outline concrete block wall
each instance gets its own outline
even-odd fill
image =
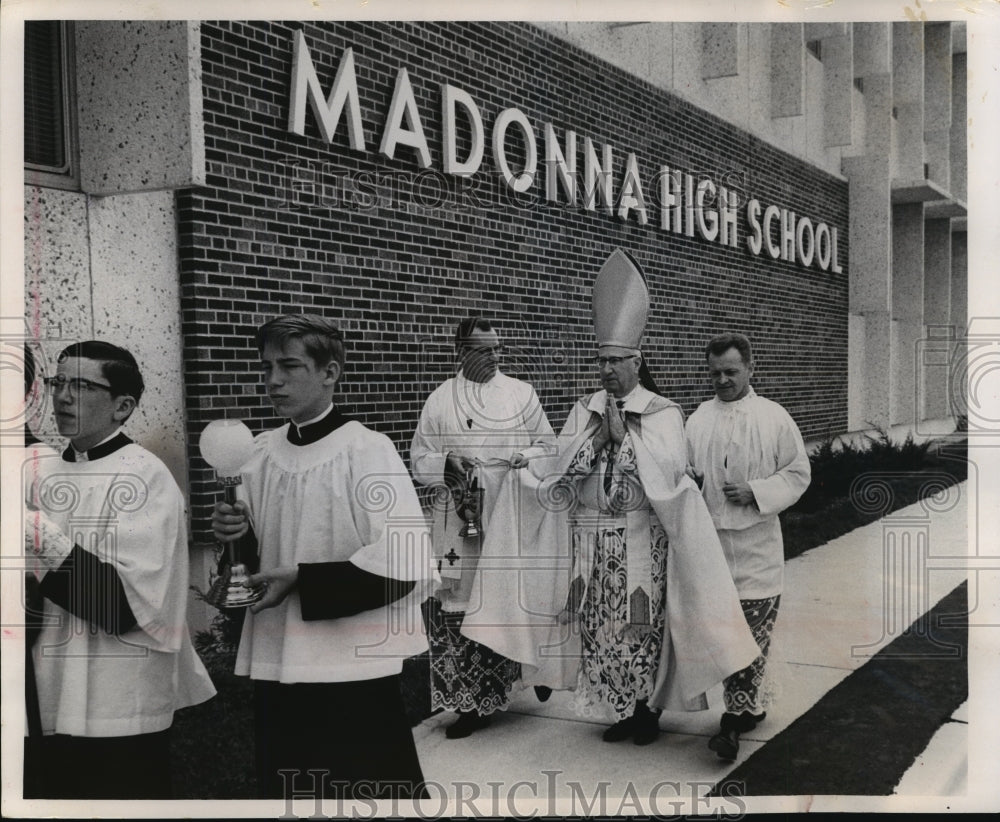
[[[844,430],[847,421],[848,207],[846,183],[532,25],[508,23],[229,23],[201,24],[207,186],[179,193],[181,289],[189,450],[208,421],[224,415],[244,418],[255,432],[278,423],[263,392],[252,332],[258,324],[280,312],[315,311],[338,320],[348,337],[349,363],[337,398],[341,406],[392,438],[405,457],[423,400],[454,368],[451,339],[456,321],[474,312],[492,317],[509,345],[504,370],[533,382],[557,429],[577,396],[597,388],[590,309],[592,279],[615,246],[629,248],[646,270],[653,302],[644,345],[661,388],[689,412],[708,396],[701,348],[708,337],[726,328],[743,330],[757,343],[757,388],[788,408],[809,438]],[[749,254],[742,233],[736,250],[601,213],[546,201],[541,178],[525,195],[514,196],[498,177],[489,155],[472,181],[441,174],[441,83],[456,85],[473,96],[488,130],[501,110],[517,106],[531,122],[541,155],[544,124],[615,146],[615,184],[619,186],[626,152],[633,150],[647,175],[663,163],[695,173],[745,172],[745,193],[838,226],[840,275]],[[343,124],[327,145],[310,112],[304,137],[288,133],[287,124],[293,29],[302,28],[325,94],[347,47],[354,49],[366,151],[351,149]],[[400,148],[392,161],[376,152],[398,72],[407,69],[431,156],[431,167],[422,174],[413,149]],[[196,529],[203,527],[215,488],[208,468],[195,457],[192,461],[192,508]],[[468,135],[459,134],[459,155],[468,149]],[[518,155],[517,139],[507,141],[512,158]],[[624,27],[621,36],[651,37]]]

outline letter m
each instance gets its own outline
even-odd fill
[[[323,139],[328,143],[332,141],[347,101],[349,112],[347,123],[351,149],[365,151],[354,62],[352,48],[347,48],[343,53],[333,85],[328,97],[324,100],[321,86],[302,31],[298,30],[293,33],[292,84],[288,131],[304,137],[306,102],[307,96],[314,115],[320,127]]]

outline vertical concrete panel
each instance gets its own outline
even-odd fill
[[[865,152],[872,156],[889,158],[891,153],[893,121],[892,114],[892,88],[891,77],[887,75],[865,77],[864,84],[865,112]]]
[[[701,23],[674,23],[672,32],[674,76],[673,90],[684,98],[700,104],[707,95],[705,82],[701,76],[701,57],[702,45]]]
[[[895,369],[895,353],[897,349],[893,336],[894,325],[888,311],[874,311],[865,314],[864,405],[863,415],[865,427],[874,426],[887,429],[893,418],[893,399],[895,395],[893,380]]]
[[[952,110],[950,134],[950,191],[954,199],[964,202],[968,201],[967,168],[967,131],[966,127],[967,115],[967,54],[954,54],[952,77],[953,84],[952,95]]]
[[[889,376],[893,374],[893,351],[890,313],[891,287],[891,225],[889,167],[888,158],[883,156],[861,156],[844,159],[843,167],[849,181],[849,208],[852,216],[849,233],[850,316],[862,318],[849,320],[850,345],[849,398],[849,425],[854,431],[871,425],[887,427],[891,418],[891,399],[895,392]]]
[[[953,67],[951,45],[952,35],[950,23],[927,24],[925,31],[924,93],[925,140],[929,179],[945,190],[950,190],[951,150],[952,91],[953,87],[952,77]]]
[[[924,24],[915,22],[893,22],[892,27],[892,60],[894,101],[896,105],[911,103],[924,103]]]
[[[909,183],[925,180],[924,165],[926,161],[924,135],[923,103],[912,102],[895,105],[897,142],[894,158],[895,162],[894,179]]]
[[[900,422],[902,418],[902,406],[904,402],[905,387],[899,363],[901,346],[900,322],[893,319],[890,323],[890,338],[891,360],[889,370],[885,372],[884,379],[889,391],[889,425],[894,425]]]
[[[924,230],[923,203],[895,205],[892,209],[892,314],[894,319],[905,320],[921,319],[923,315],[924,299],[923,291],[924,281]]]
[[[818,40],[823,40],[827,38],[841,36],[846,33],[850,24],[846,23],[805,23],[804,36],[807,41]]]
[[[130,349],[140,363],[147,389],[128,427],[129,434],[164,460],[184,490],[187,481],[180,324],[180,302],[174,202],[170,191],[91,199],[91,225],[94,319],[100,336]]]
[[[918,395],[922,401],[918,406],[920,420],[942,420],[952,415],[950,399],[953,351],[956,344],[956,330],[952,326],[926,325],[924,338],[918,344],[919,355],[917,364],[920,387]]]
[[[701,27],[702,33],[702,79],[712,79],[736,76],[739,72],[738,49],[739,23],[703,23]]]
[[[646,30],[649,24],[629,24],[598,22],[567,23],[567,33],[570,41],[589,52],[598,56],[615,66],[638,76],[645,77],[649,67],[648,34]]]
[[[940,419],[949,416],[949,370],[947,364],[950,349],[956,336],[956,330],[950,325],[951,313],[951,276],[952,256],[950,219],[938,219],[925,221],[924,321],[926,330],[918,365],[922,370],[922,394],[921,419]]]
[[[915,364],[917,357],[917,342],[923,338],[924,280],[924,228],[923,203],[896,205],[892,211],[892,315],[895,325],[895,350],[894,399],[892,424],[916,422],[916,410],[919,405],[917,394],[917,373]]]
[[[968,261],[967,232],[952,232],[951,243],[951,278],[950,323],[956,327],[960,337],[968,327]]]
[[[924,306],[924,322],[930,325],[949,325],[951,316],[951,303],[952,233],[949,219],[936,219],[925,221]]]
[[[89,265],[87,197],[75,192],[26,186],[24,190],[24,232],[25,327],[29,337],[38,341],[37,355],[41,361],[39,366],[44,375],[54,373],[56,355],[68,344],[92,338],[94,334],[92,291]],[[61,442],[47,398],[35,420],[35,430],[42,438],[51,442]]]
[[[853,32],[854,75],[858,77],[867,78],[874,75],[888,75],[891,70],[891,24],[886,22],[860,22],[852,24]]]
[[[804,148],[805,156],[820,157],[827,150],[826,135],[825,96],[825,72],[823,63],[807,51],[806,58],[806,112],[804,129],[800,124],[799,129],[804,132],[805,143]]]
[[[849,237],[850,312],[860,314],[890,310],[891,208],[889,203],[890,189],[887,158],[875,157],[856,157],[844,159],[844,171],[849,180],[849,206],[851,217]]]
[[[849,30],[847,34],[827,38],[822,41],[823,62],[825,75],[824,80],[825,142],[826,147],[850,145],[852,135],[851,124],[852,114],[853,70],[853,53],[851,36]]]
[[[864,94],[856,88],[852,88],[851,150],[850,155],[863,153],[866,141],[867,115]]]
[[[920,394],[920,380],[918,380],[918,365],[922,355],[921,347],[925,338],[925,329],[921,320],[908,320],[895,321],[896,330],[895,383],[897,391],[896,403],[894,409],[893,424],[915,425],[919,420],[918,411],[923,406],[924,398]]]
[[[924,37],[924,93],[925,117],[929,123],[934,123],[936,127],[950,125],[952,113],[952,74],[953,66],[951,45],[952,35],[950,23],[930,23],[925,26]]]
[[[661,89],[668,90],[673,87],[673,48],[672,23],[656,23],[647,26],[647,47],[649,54],[649,68],[648,81]]]
[[[771,117],[785,117],[801,115],[805,110],[805,53],[802,23],[776,23],[769,26],[771,36],[770,51],[770,59]]]
[[[865,369],[867,340],[866,335],[866,321],[863,315],[851,313],[848,317],[848,418],[847,423],[849,431],[857,431],[866,427]]]
[[[748,110],[747,129],[752,133],[771,135],[772,65],[771,52],[772,48],[771,25],[746,25],[747,56],[744,73],[739,82],[745,90]],[[769,135],[768,140],[774,140]]]
[[[196,24],[185,21],[79,21],[76,28],[81,188],[90,193],[99,194],[171,188],[204,182],[204,144],[201,134],[200,58]]]
[[[951,324],[956,328],[958,345],[964,348],[969,324],[968,295],[968,253],[967,232],[952,232],[951,249],[952,254],[951,273]],[[950,378],[949,412],[953,417],[967,414],[968,405],[967,394],[967,376],[964,371],[957,372],[953,368]],[[957,361],[961,358],[953,353],[953,360]]]

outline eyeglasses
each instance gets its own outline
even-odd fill
[[[92,392],[100,389],[110,392],[112,389],[110,385],[100,383],[84,378],[68,378],[63,375],[58,375],[50,377],[44,377],[43,381],[46,388],[55,393],[64,388],[68,388],[69,392],[71,396],[77,396],[82,392]]]
[[[598,367],[602,368],[607,365],[609,365],[614,368],[620,366],[625,360],[637,358],[640,355],[629,355],[624,357],[614,356],[610,357],[598,356],[594,356],[593,361]]]

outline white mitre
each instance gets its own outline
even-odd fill
[[[614,250],[602,267],[595,282],[593,293],[593,319],[598,347],[607,346],[638,350],[645,327],[649,308],[649,294],[642,271],[637,261],[625,251],[619,248]]]

